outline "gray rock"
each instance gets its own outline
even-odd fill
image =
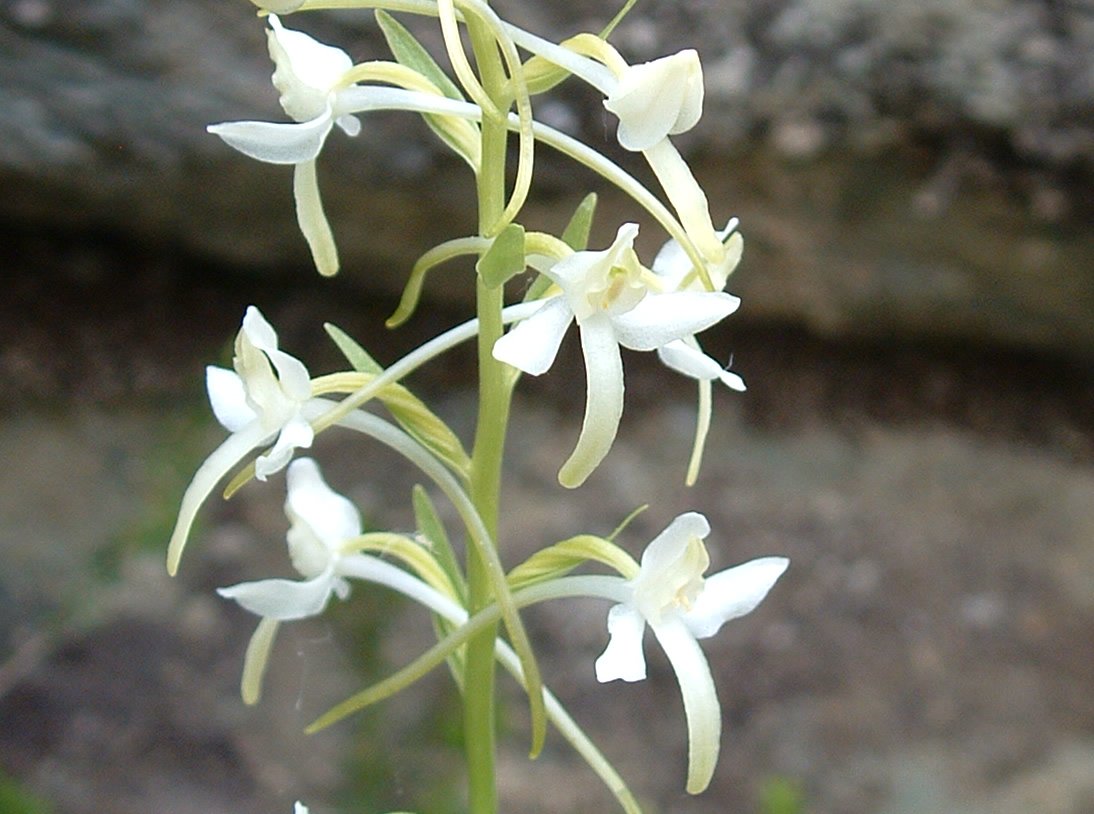
[[[828,332],[961,337],[1089,354],[1094,351],[1092,240],[1082,227],[1089,219],[1089,182],[1094,163],[1094,14],[1086,5],[1023,0],[931,0],[916,4],[839,0],[687,0],[641,2],[616,33],[615,43],[634,62],[695,43],[703,56],[708,90],[705,119],[679,142],[711,188],[716,218],[742,215],[751,247],[738,282],[753,319],[800,322]],[[288,171],[243,159],[203,131],[209,122],[247,118],[283,119],[271,84],[262,28],[249,3],[96,0],[71,6],[48,0],[9,0],[0,6],[0,177],[7,190],[0,213],[8,222],[56,230],[113,233],[137,243],[174,247],[227,264],[266,269],[308,266],[307,254],[293,219]],[[398,290],[410,263],[430,244],[474,229],[465,201],[471,180],[458,164],[442,154],[425,129],[402,116],[374,115],[359,139],[332,138],[321,167],[323,190],[348,273],[386,291]],[[542,187],[525,216],[530,225],[559,228],[588,177],[541,150]],[[328,12],[296,16],[292,24],[346,48],[358,59],[387,55],[369,14]],[[521,4],[497,3],[500,13],[541,33],[562,35],[604,24],[601,3]],[[540,109],[543,116],[607,150],[610,121],[595,100],[574,86]],[[605,234],[638,214],[632,206],[608,200],[600,226]],[[438,46],[432,25],[419,21],[426,44]],[[641,176],[644,166],[621,156]]]

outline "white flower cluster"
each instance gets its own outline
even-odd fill
[[[709,521],[695,511],[679,515],[646,548],[639,563],[599,537],[586,559],[619,563],[616,576],[568,576],[572,563],[538,584],[510,587],[496,557],[486,563],[496,583],[496,606],[470,614],[455,577],[416,540],[388,533],[383,539],[402,553],[401,562],[377,557],[377,535],[365,534],[357,507],[327,484],[313,458],[292,458],[312,445],[315,433],[336,424],[365,433],[401,452],[443,489],[464,517],[470,541],[490,549],[484,527],[450,462],[430,455],[439,434],[436,419],[397,383],[402,375],[479,332],[476,319],[443,334],[384,371],[357,371],[313,379],[302,362],[280,349],[274,329],[252,305],[236,338],[233,370],[209,366],[205,380],[214,415],[231,434],[199,469],[185,494],[168,553],[168,569],[174,574],[196,513],[217,484],[258,449],[249,474],[262,481],[287,468],[288,554],[300,579],[261,579],[220,589],[219,594],[262,618],[245,656],[243,695],[248,702],[258,701],[265,664],[279,624],[322,614],[332,598],[346,599],[353,580],[383,585],[419,602],[445,622],[453,637],[515,609],[519,604],[581,595],[608,600],[608,643],[591,670],[599,682],[645,679],[644,633],[648,626],[667,655],[681,687],[689,734],[688,792],[697,793],[710,784],[720,744],[721,714],[711,671],[698,642],[756,607],[788,566],[783,557],[764,557],[707,576]],[[583,484],[610,451],[622,417],[625,390],[621,348],[655,353],[667,367],[700,382],[700,419],[692,470],[696,469],[709,415],[713,381],[742,392],[745,382],[703,351],[695,337],[738,310],[740,299],[723,291],[744,246],[734,218],[720,231],[712,225],[707,199],[669,137],[692,129],[703,112],[703,77],[698,55],[692,50],[631,66],[602,38],[582,34],[559,46],[501,22],[481,0],[462,0],[460,20],[475,14],[494,33],[503,56],[528,51],[538,69],[576,76],[600,90],[605,109],[618,118],[617,140],[625,150],[643,154],[675,214],[613,162],[528,116],[528,88],[513,91],[518,114],[499,114],[522,139],[549,143],[623,188],[665,227],[670,237],[648,268],[634,249],[639,225],[625,222],[605,250],[574,248],[557,239],[528,237],[513,273],[530,268],[539,274],[535,298],[499,312],[511,329],[484,346],[494,360],[526,374],[541,375],[553,366],[565,333],[576,322],[585,364],[586,406],[577,445],[559,471],[559,482],[570,488]],[[464,136],[497,115],[456,55],[452,64],[473,102],[447,91],[428,69],[392,63],[355,63],[347,53],[287,27],[271,12],[267,37],[280,103],[291,122],[231,122],[207,128],[235,149],[262,162],[293,165],[297,218],[319,272],[333,275],[340,263],[320,197],[315,163],[334,128],[354,137],[362,130],[360,115],[373,110],[416,111],[476,169],[482,157]],[[595,767],[599,756],[550,694],[544,691],[549,716]],[[497,658],[522,681],[530,679],[511,626],[509,642],[497,639]],[[452,0],[408,4],[418,13],[435,13],[452,27],[458,18]],[[386,392],[386,404],[405,432],[359,407]],[[506,223],[492,234],[463,240],[485,263]],[[263,9],[283,14],[324,5],[317,1],[254,2]],[[326,397],[334,391],[349,394],[341,403]],[[463,53],[445,28],[446,45]],[[510,64],[510,80],[516,85],[519,72]]]

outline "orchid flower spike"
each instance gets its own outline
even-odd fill
[[[295,449],[310,447],[314,434],[304,409],[311,396],[311,380],[307,369],[301,361],[279,349],[277,333],[256,307],[249,306],[235,341],[234,371],[210,365],[205,372],[210,403],[216,418],[232,434],[201,465],[184,494],[168,552],[168,571],[175,572],[197,510],[219,482],[254,448],[274,441],[273,448],[255,459],[255,477],[264,480],[287,465]]]
[[[540,375],[552,366],[564,335],[573,321],[578,323],[586,369],[587,398],[583,425],[576,447],[559,472],[559,481],[568,488],[580,485],[604,458],[614,440],[623,409],[624,383],[620,346],[641,351],[656,350],[714,325],[737,309],[740,300],[722,292],[690,291],[662,292],[656,276],[642,267],[632,246],[639,227],[635,224],[623,224],[610,248],[602,251],[578,251],[543,271],[561,290],[543,301],[543,305],[494,344],[493,357],[531,375]]]
[[[781,556],[755,559],[704,578],[710,559],[704,541],[711,529],[704,515],[690,512],[679,516],[645,548],[637,576],[625,583],[626,601],[612,607],[608,616],[609,645],[595,662],[596,677],[601,683],[619,679],[630,682],[646,678],[646,665],[642,642],[645,628],[648,624],[668,657],[680,685],[689,730],[689,768],[687,790],[694,795],[704,790],[710,782],[718,756],[722,718],[710,667],[697,641],[715,635],[725,622],[745,615],[757,607],[790,563]]]

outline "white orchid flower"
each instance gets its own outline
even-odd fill
[[[350,136],[356,136],[361,130],[360,121],[352,115],[345,97],[348,83],[343,80],[354,64],[345,51],[319,42],[305,33],[284,28],[275,14],[269,14],[268,51],[275,64],[272,82],[280,92],[280,103],[285,112],[300,124],[291,130],[260,122],[238,122],[209,125],[208,131],[219,136],[230,145],[253,158],[272,163],[294,164],[294,190],[299,225],[310,247],[317,268],[324,276],[336,273],[339,266],[336,246],[323,209],[318,187],[315,160],[332,128],[336,125]]]
[[[691,511],[679,516],[645,548],[637,576],[625,583],[626,601],[612,607],[608,616],[609,645],[595,662],[596,677],[601,683],[619,679],[630,682],[646,678],[646,667],[642,639],[648,624],[669,659],[681,688],[689,733],[689,771],[687,791],[699,794],[710,782],[718,756],[722,716],[710,668],[697,640],[715,635],[725,622],[750,613],[763,599],[790,563],[785,557],[767,557],[755,559],[704,578],[710,559],[703,541],[711,530],[705,516]]]
[[[168,571],[174,574],[197,509],[219,482],[253,449],[274,440],[272,448],[255,459],[255,477],[264,480],[287,465],[296,449],[310,447],[314,435],[305,406],[312,402],[310,374],[301,361],[279,349],[277,333],[255,306],[249,306],[235,341],[234,371],[210,365],[205,372],[210,403],[217,420],[232,433],[206,460],[199,468],[183,496],[168,552]]]
[[[267,438],[277,436],[273,449],[255,460],[255,477],[263,482],[270,475],[284,468],[291,458],[295,448],[310,448],[314,435],[311,425],[302,414],[302,406],[311,396],[310,373],[301,361],[279,349],[276,332],[255,306],[249,306],[235,343],[234,371],[210,365],[206,370],[207,389],[212,409],[219,422],[232,433],[239,433],[257,424]]]
[[[294,194],[298,221],[319,272],[327,276],[335,274],[339,268],[337,249],[321,202],[316,171],[316,160],[335,125],[349,136],[359,135],[361,122],[352,114],[384,109],[446,114],[469,118],[477,108],[458,104],[439,95],[387,86],[358,86],[353,79],[353,61],[345,51],[319,42],[305,33],[285,28],[275,14],[269,14],[270,28],[267,33],[269,53],[275,64],[273,83],[280,93],[280,104],[293,123],[248,121],[213,124],[206,129],[247,156],[266,163],[294,165]],[[277,4],[291,8],[293,3]]]
[[[638,231],[637,224],[623,224],[607,251],[578,251],[543,270],[562,292],[547,298],[537,311],[521,322],[494,344],[493,357],[534,376],[551,368],[564,335],[573,320],[578,322],[587,375],[587,399],[583,425],[576,447],[560,471],[559,480],[564,486],[575,487],[582,483],[606,455],[614,439],[623,410],[624,384],[620,346],[641,351],[655,350],[714,325],[739,307],[739,299],[723,292],[687,291],[660,292],[656,277],[641,267],[632,245]]]
[[[562,46],[512,26],[509,32],[517,44],[567,70],[598,89],[604,96],[604,107],[619,118],[616,138],[624,149],[643,154],[674,208],[685,231],[706,262],[716,266],[724,262],[726,250],[713,227],[707,197],[669,137],[691,130],[701,117],[704,93],[701,62],[696,51],[689,49],[645,63],[630,65],[608,42],[592,35],[578,35]]]
[[[242,583],[217,590],[221,596],[235,601],[245,609],[262,617],[246,653],[242,687],[244,700],[253,704],[259,699],[262,674],[280,622],[309,618],[320,614],[333,596],[344,600],[350,593],[349,577],[386,585],[429,606],[438,605],[437,592],[418,579],[389,563],[355,550],[352,543],[362,535],[362,520],[352,501],[328,487],[314,459],[302,458],[292,462],[287,473],[287,497],[284,510],[291,523],[287,536],[290,559],[303,580],[271,579]]]

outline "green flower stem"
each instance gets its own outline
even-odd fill
[[[510,405],[510,391],[506,384],[504,365],[492,358],[493,345],[502,334],[503,288],[488,288],[481,279],[476,278],[478,334],[479,409],[471,465],[470,496],[494,541],[497,537],[502,462]],[[464,687],[465,754],[468,766],[468,797],[470,814],[496,814],[498,808],[496,781],[496,674],[494,649],[498,626],[494,623],[470,640],[467,645]],[[505,208],[505,171],[508,130],[504,116],[493,117],[484,112],[482,126],[481,170],[477,178],[480,235],[486,236],[496,226]],[[480,21],[471,18],[467,22],[482,87],[492,99],[499,99],[505,76],[494,38]],[[494,598],[484,561],[472,551],[468,555],[469,610],[472,614],[490,605]]]

